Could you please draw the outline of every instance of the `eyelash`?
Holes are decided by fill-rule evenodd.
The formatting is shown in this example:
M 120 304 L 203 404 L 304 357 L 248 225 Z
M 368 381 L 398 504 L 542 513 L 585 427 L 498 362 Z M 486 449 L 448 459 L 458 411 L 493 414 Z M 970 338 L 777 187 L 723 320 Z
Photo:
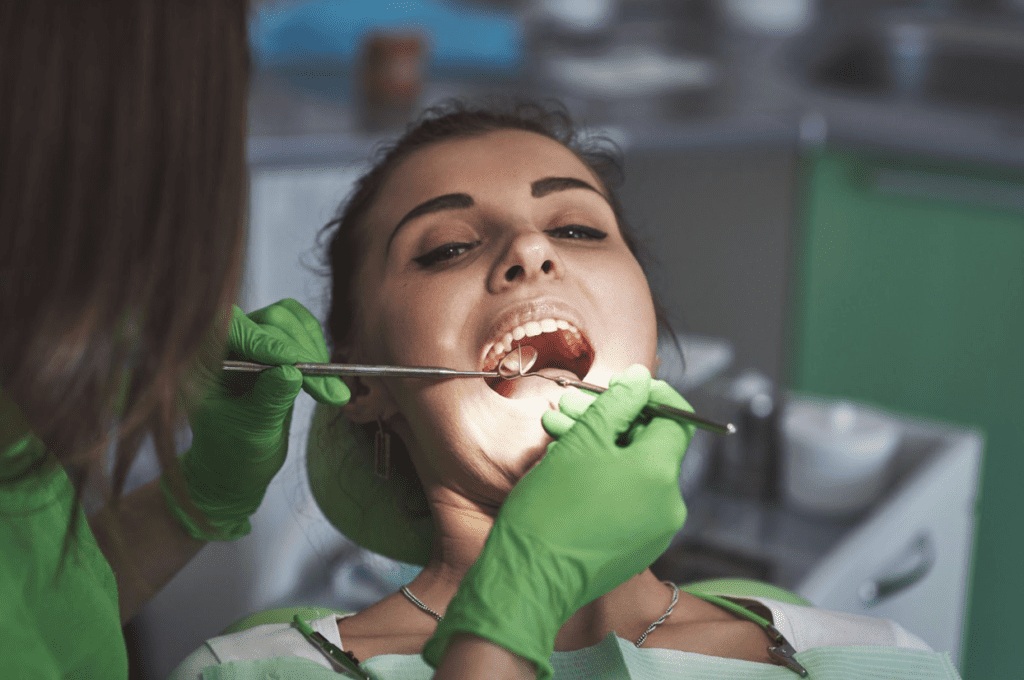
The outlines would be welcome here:
M 469 243 L 448 243 L 432 250 L 421 256 L 414 258 L 414 262 L 425 268 L 429 268 L 442 262 L 445 262 L 461 255 L 480 244 L 480 241 Z
M 415 262 L 424 268 L 429 268 L 441 263 L 446 262 L 464 254 L 479 245 L 480 241 L 470 243 L 462 242 L 445 244 L 413 259 Z M 600 241 L 607 237 L 607 233 L 601 230 L 581 225 L 567 225 L 550 229 L 545 232 L 556 238 L 562 238 L 572 240 L 589 240 Z
M 580 225 L 571 224 L 547 230 L 547 233 L 553 235 L 558 234 L 562 234 L 561 238 L 566 238 L 574 240 L 593 240 L 600 241 L 607 237 L 607 233 L 601 230 L 591 227 Z M 568 235 L 572 233 L 580 234 L 578 235 Z

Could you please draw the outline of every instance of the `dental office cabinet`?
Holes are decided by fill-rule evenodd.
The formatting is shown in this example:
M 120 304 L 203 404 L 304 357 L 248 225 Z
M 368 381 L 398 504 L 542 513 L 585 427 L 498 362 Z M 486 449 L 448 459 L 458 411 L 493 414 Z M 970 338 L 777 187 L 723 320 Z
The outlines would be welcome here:
M 910 418 L 857 403 L 855 407 L 891 421 L 900 435 L 879 495 L 866 509 L 849 514 L 815 513 L 780 494 L 775 499 L 761 499 L 708 484 L 686 496 L 689 518 L 670 548 L 653 567 L 657 576 L 685 581 L 719 577 L 749 578 L 771 582 L 795 592 L 821 608 L 893 620 L 924 639 L 933 649 L 949 651 L 955 664 L 960 662 L 975 519 L 974 514 L 983 439 L 978 432 Z M 786 397 L 790 406 L 821 399 L 792 394 Z

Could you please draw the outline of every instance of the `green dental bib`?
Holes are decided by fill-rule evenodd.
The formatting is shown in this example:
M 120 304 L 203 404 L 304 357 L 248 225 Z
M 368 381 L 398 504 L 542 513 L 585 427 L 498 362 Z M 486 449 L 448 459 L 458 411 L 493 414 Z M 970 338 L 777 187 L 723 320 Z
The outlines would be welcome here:
M 632 642 L 619 638 L 612 633 L 597 645 L 580 650 L 554 653 L 551 658 L 555 680 L 793 680 L 798 675 L 784 667 L 673 650 L 652 648 L 636 648 Z M 795 656 L 808 671 L 810 680 L 961 680 L 948 654 L 879 646 L 814 647 Z M 307 659 L 292 657 L 281 657 L 262 661 L 237 661 L 210 667 L 203 671 L 203 680 L 276 680 L 280 678 L 299 677 L 309 680 L 326 680 L 347 677 Z M 378 655 L 360 664 L 375 680 L 429 680 L 434 672 L 419 655 Z

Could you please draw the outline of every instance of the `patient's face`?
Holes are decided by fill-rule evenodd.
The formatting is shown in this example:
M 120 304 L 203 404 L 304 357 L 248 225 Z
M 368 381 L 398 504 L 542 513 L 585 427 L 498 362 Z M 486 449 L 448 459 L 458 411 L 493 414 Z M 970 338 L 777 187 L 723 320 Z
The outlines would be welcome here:
M 509 130 L 439 143 L 418 151 L 395 168 L 361 226 L 367 248 L 357 278 L 360 334 L 351 359 L 382 364 L 439 366 L 467 370 L 489 370 L 520 342 L 538 349 L 537 367 L 550 374 L 572 375 L 601 385 L 634 362 L 654 367 L 657 337 L 655 313 L 647 280 L 623 239 L 598 179 L 572 152 L 553 140 L 525 131 Z M 424 481 L 442 484 L 483 507 L 497 507 L 516 481 L 542 456 L 550 439 L 541 426 L 541 413 L 556 406 L 564 388 L 538 377 L 490 384 L 482 378 L 438 380 L 390 380 L 377 382 L 404 437 Z

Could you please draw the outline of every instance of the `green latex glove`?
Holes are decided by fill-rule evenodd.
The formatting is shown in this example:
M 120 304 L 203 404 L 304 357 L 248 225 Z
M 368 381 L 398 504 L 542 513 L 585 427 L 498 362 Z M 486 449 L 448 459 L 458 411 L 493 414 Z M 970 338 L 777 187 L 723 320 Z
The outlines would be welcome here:
M 686 510 L 679 489 L 680 466 L 694 429 L 667 418 L 647 419 L 640 411 L 653 395 L 668 405 L 689 409 L 687 402 L 664 383 L 653 383 L 647 368 L 637 365 L 612 379 L 610 389 L 595 398 L 570 392 L 560 400 L 560 412 L 547 412 L 542 419 L 547 430 L 559 439 L 549 445 L 547 455 L 514 487 L 499 513 L 481 556 L 468 572 L 436 632 L 424 649 L 424 658 L 436 668 L 453 633 L 466 632 L 481 636 L 537 664 L 539 679 L 551 677 L 549 661 L 558 629 L 580 608 L 646 569 L 666 548 L 685 520 Z
M 319 402 L 340 406 L 349 400 L 351 394 L 340 378 L 329 376 L 305 376 L 291 364 L 302 362 L 327 362 L 328 353 L 319 321 L 294 299 L 286 299 L 247 315 L 234 306 L 227 344 L 230 357 L 277 366 L 255 375 L 224 372 L 189 419 L 193 435 L 192 447 L 178 460 L 191 501 L 207 519 L 213 531 L 206 530 L 193 520 L 176 502 L 165 478 L 163 488 L 171 510 L 193 536 L 205 540 L 231 540 L 250 532 L 249 517 L 258 507 L 270 482 L 285 461 L 293 403 L 301 388 Z
M 542 420 L 545 429 L 553 436 L 557 438 L 563 437 L 596 399 L 597 395 L 589 392 L 572 390 L 567 392 L 560 398 L 558 411 L 548 411 L 543 415 Z M 658 380 L 651 381 L 648 403 L 665 405 L 683 409 L 692 412 L 692 408 L 680 394 L 666 382 Z M 688 426 L 688 437 L 692 437 L 694 426 Z M 637 423 L 645 422 L 645 418 L 641 416 Z

